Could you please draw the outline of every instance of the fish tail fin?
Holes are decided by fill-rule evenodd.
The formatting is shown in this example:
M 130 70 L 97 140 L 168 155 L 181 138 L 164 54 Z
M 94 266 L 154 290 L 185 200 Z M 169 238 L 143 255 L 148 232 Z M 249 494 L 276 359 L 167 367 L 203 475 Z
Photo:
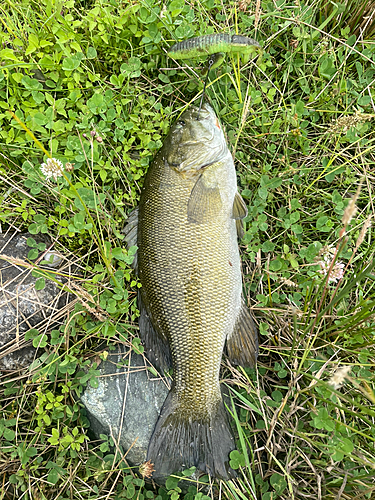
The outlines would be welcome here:
M 236 476 L 236 472 L 229 467 L 229 453 L 236 448 L 229 424 L 228 416 L 221 399 L 209 415 L 201 418 L 197 415 L 188 417 L 187 413 L 194 415 L 193 411 L 186 412 L 179 404 L 172 388 L 164 404 L 149 444 L 147 457 L 154 465 L 154 472 L 153 477 L 156 481 L 163 479 L 171 474 L 187 469 L 194 466 L 200 471 L 208 474 L 213 477 L 226 480 Z

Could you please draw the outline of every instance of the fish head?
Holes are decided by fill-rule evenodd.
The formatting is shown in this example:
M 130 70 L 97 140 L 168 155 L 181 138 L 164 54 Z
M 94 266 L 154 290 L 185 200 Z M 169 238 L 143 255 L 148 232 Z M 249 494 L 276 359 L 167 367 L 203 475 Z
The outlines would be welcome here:
M 181 173 L 189 173 L 193 174 L 214 163 L 221 160 L 228 152 L 226 141 L 219 121 L 214 111 L 208 104 L 204 104 L 199 113 L 197 107 L 191 107 L 182 114 L 172 127 L 169 133 L 166 159 L 170 167 Z

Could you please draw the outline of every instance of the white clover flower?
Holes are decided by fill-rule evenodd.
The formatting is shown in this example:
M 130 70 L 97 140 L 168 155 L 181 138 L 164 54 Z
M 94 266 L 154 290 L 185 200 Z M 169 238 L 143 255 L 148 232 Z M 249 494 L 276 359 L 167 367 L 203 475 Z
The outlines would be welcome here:
M 41 171 L 45 178 L 48 179 L 52 178 L 56 181 L 58 177 L 63 177 L 63 164 L 60 160 L 53 158 L 48 158 L 46 162 L 47 163 L 42 163 L 41 167 Z

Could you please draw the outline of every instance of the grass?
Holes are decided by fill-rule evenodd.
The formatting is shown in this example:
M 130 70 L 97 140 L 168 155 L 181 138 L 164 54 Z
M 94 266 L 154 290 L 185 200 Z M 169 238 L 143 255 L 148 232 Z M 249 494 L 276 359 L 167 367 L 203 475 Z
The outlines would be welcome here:
M 63 271 L 68 289 L 76 295 L 66 318 L 58 318 L 58 326 L 50 333 L 38 325 L 20 341 L 43 346 L 42 355 L 28 370 L 0 376 L 0 499 L 167 499 L 206 500 L 215 496 L 224 499 L 369 499 L 375 496 L 374 355 L 374 240 L 371 226 L 364 230 L 374 216 L 374 120 L 375 44 L 370 2 L 349 2 L 344 6 L 311 0 L 304 3 L 266 2 L 171 1 L 161 7 L 158 2 L 49 1 L 45 8 L 36 2 L 7 0 L 0 8 L 1 29 L 0 120 L 0 219 L 3 232 L 19 230 L 51 235 L 57 250 L 74 261 L 73 269 Z M 237 58 L 227 57 L 224 65 L 212 74 L 207 94 L 226 130 L 228 143 L 235 156 L 239 189 L 249 208 L 245 235 L 241 243 L 245 295 L 259 325 L 261 343 L 257 370 L 246 370 L 223 361 L 223 378 L 233 397 L 230 408 L 238 438 L 230 463 L 238 470 L 238 479 L 198 492 L 195 483 L 186 495 L 179 490 L 178 478 L 170 478 L 166 489 L 150 490 L 136 472 L 123 465 L 120 452 L 113 456 L 107 442 L 87 441 L 87 421 L 78 400 L 87 382 L 96 387 L 98 374 L 95 347 L 105 339 L 109 347 L 121 339 L 138 352 L 136 295 L 138 282 L 131 269 L 132 251 L 125 251 L 121 230 L 128 214 L 137 205 L 143 176 L 176 116 L 192 101 L 198 102 L 204 81 L 194 60 L 181 64 L 166 57 L 166 48 L 178 40 L 211 32 L 237 32 L 259 39 L 264 55 L 239 68 Z M 46 182 L 39 168 L 48 156 L 63 161 L 65 176 Z M 33 267 L 39 279 L 54 278 Z

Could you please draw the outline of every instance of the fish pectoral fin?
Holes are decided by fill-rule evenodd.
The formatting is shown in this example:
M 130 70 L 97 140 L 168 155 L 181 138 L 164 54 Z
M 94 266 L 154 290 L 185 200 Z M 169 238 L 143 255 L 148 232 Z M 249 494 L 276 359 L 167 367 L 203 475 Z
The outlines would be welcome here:
M 198 179 L 195 184 L 190 195 L 187 212 L 188 220 L 189 222 L 198 223 L 210 222 L 215 218 L 222 207 L 222 202 L 219 187 L 214 185 L 210 185 L 206 180 L 203 173 Z
M 242 219 L 247 216 L 248 212 L 247 207 L 241 195 L 237 192 L 234 199 L 232 211 L 232 218 L 236 220 L 236 227 L 238 238 L 242 239 L 244 235 L 244 229 Z
M 133 246 L 137 246 L 138 220 L 138 215 L 139 211 L 136 207 L 129 215 L 125 225 L 122 231 L 125 235 L 125 240 L 127 248 L 128 249 Z M 134 259 L 131 265 L 132 268 L 137 271 L 137 251 L 134 255 Z
M 163 375 L 164 371 L 168 371 L 172 365 L 172 361 L 170 349 L 168 341 L 165 335 L 157 330 L 154 326 L 150 316 L 142 299 L 140 291 L 138 294 L 138 308 L 140 312 L 139 325 L 140 337 L 143 342 L 145 349 L 145 354 L 147 358 L 161 373 Z
M 233 331 L 227 338 L 226 343 L 226 350 L 228 357 L 233 364 L 248 367 L 254 367 L 256 363 L 258 352 L 258 333 L 256 325 L 245 302 L 243 302 Z

